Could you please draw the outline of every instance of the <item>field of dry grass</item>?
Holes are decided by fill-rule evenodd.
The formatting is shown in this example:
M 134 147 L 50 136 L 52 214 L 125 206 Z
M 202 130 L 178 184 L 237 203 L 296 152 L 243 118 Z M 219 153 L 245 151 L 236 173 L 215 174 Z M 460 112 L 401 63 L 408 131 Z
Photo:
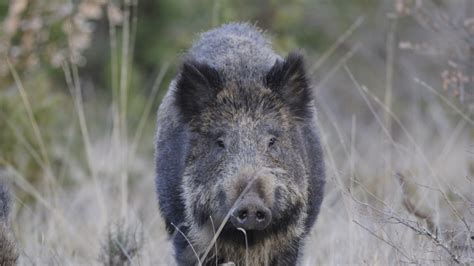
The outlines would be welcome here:
M 324 108 L 320 108 L 321 131 L 325 149 L 328 181 L 325 198 L 320 215 L 305 252 L 304 265 L 321 265 L 360 264 L 381 265 L 405 263 L 412 264 L 450 264 L 456 260 L 471 264 L 474 257 L 471 235 L 474 218 L 472 212 L 474 181 L 468 172 L 472 158 L 469 150 L 472 145 L 472 121 L 461 117 L 455 122 L 450 122 L 444 109 L 437 103 L 432 106 L 437 119 L 414 116 L 409 123 L 400 125 L 405 129 L 398 142 L 391 140 L 376 123 L 368 128 L 357 123 L 356 117 L 351 117 L 351 131 L 344 132 L 340 121 Z M 75 265 L 99 263 L 105 247 L 122 246 L 133 262 L 142 265 L 161 265 L 172 263 L 172 250 L 165 233 L 163 224 L 158 212 L 154 185 L 153 158 L 134 151 L 132 143 L 121 141 L 109 130 L 86 140 L 88 168 L 83 169 L 75 161 L 74 150 L 69 150 L 66 143 L 57 143 L 53 150 L 70 159 L 69 165 L 63 167 L 63 171 L 45 177 L 45 181 L 58 175 L 70 176 L 73 181 L 65 187 L 53 181 L 47 182 L 41 187 L 33 187 L 15 168 L 7 167 L 5 175 L 19 189 L 35 198 L 34 205 L 15 199 L 15 209 L 11 219 L 21 252 L 21 264 Z M 121 180 L 130 175 L 141 177 L 131 182 Z M 101 122 L 85 116 L 85 123 Z M 365 97 L 372 97 L 371 91 L 362 91 Z M 407 201 L 414 205 L 414 211 L 407 208 Z M 415 210 L 426 214 L 428 218 L 416 214 Z M 71 137 L 81 137 L 79 133 L 71 133 Z M 383 112 L 374 112 L 375 117 L 381 116 Z M 402 183 L 396 173 L 403 176 Z M 437 229 L 429 228 L 432 222 Z
M 321 212 L 304 252 L 303 265 L 384 265 L 417 264 L 427 265 L 474 264 L 474 120 L 467 103 L 461 103 L 441 90 L 436 74 L 426 75 L 404 59 L 394 58 L 395 54 L 401 54 L 393 38 L 394 28 L 384 31 L 382 45 L 387 47 L 382 60 L 375 58 L 364 42 L 352 41 L 350 50 L 340 46 L 353 36 L 360 41 L 368 36 L 356 31 L 368 26 L 359 18 L 346 32 L 338 32 L 333 45 L 324 53 L 308 56 L 308 68 L 322 74 L 315 80 L 318 99 L 318 112 L 327 170 L 327 186 Z M 164 73 L 171 71 L 167 65 L 162 66 L 143 106 L 142 116 L 132 118 L 139 122 L 131 129 L 127 109 L 130 72 L 128 63 L 122 63 L 116 71 L 116 92 L 111 100 L 85 101 L 81 92 L 88 84 L 81 81 L 79 68 L 73 63 L 63 62 L 64 86 L 70 91 L 73 105 L 69 107 L 74 115 L 63 129 L 63 138 L 44 144 L 43 133 L 46 129 L 31 112 L 32 86 L 21 79 L 12 64 L 5 61 L 15 82 L 15 90 L 21 97 L 21 107 L 33 134 L 34 144 L 25 141 L 12 120 L 6 130 L 14 132 L 28 155 L 40 165 L 35 184 L 0 154 L 0 177 L 11 184 L 13 205 L 10 222 L 20 253 L 19 265 L 173 265 L 172 247 L 169 242 L 159 213 L 154 181 L 153 135 L 155 111 L 153 107 Z M 119 58 L 131 60 L 133 24 L 122 27 L 125 44 L 113 52 Z M 393 80 L 393 68 L 404 69 L 405 84 L 411 84 L 408 100 L 396 97 L 400 84 Z M 350 62 L 358 54 L 357 60 L 370 62 L 360 68 Z M 382 83 L 372 81 L 373 76 L 381 76 Z M 58 106 L 55 112 L 62 113 L 65 106 Z M 51 158 L 62 158 L 61 162 L 52 161 Z

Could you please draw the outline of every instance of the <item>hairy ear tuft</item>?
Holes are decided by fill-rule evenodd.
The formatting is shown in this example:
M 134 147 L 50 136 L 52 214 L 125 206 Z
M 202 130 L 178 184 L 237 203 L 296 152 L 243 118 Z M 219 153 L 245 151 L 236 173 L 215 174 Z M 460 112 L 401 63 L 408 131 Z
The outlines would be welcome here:
M 304 118 L 311 115 L 311 110 L 308 106 L 312 99 L 312 94 L 310 84 L 306 74 L 303 56 L 296 52 L 291 52 L 283 61 L 279 60 L 273 66 L 268 73 L 265 81 L 267 86 L 278 94 L 287 105 L 294 116 L 300 118 Z
M 197 62 L 192 60 L 188 60 L 183 63 L 176 86 L 176 103 L 185 121 L 188 122 L 198 115 L 209 105 L 212 100 L 214 100 L 217 94 L 222 87 L 222 82 L 218 71 L 214 68 L 206 64 Z

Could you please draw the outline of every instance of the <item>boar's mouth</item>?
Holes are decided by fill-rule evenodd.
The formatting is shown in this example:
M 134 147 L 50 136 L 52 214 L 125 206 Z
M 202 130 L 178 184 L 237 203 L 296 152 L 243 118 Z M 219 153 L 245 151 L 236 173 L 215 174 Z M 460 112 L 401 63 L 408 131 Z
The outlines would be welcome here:
M 298 221 L 300 218 L 303 211 L 303 204 L 300 201 L 291 208 L 286 209 L 286 210 L 280 213 L 272 212 L 275 218 L 268 227 L 262 230 L 246 230 L 247 244 L 244 233 L 233 225 L 229 220 L 225 225 L 219 236 L 219 241 L 231 243 L 244 247 L 248 245 L 249 248 L 253 246 L 261 243 L 265 240 L 280 233 L 290 230 L 291 227 L 297 226 Z
M 246 230 L 247 244 L 245 237 L 244 233 L 232 225 L 228 223 L 224 228 L 219 237 L 219 241 L 227 242 L 232 243 L 239 246 L 245 247 L 248 245 L 249 248 L 253 246 L 262 243 L 266 239 L 272 234 L 269 229 L 261 230 Z

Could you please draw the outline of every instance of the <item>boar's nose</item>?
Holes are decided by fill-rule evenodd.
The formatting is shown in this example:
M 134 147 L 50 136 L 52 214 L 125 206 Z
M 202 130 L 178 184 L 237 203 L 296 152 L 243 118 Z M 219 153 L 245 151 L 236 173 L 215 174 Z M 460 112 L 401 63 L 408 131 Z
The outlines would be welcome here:
M 234 226 L 238 228 L 242 228 L 246 230 L 263 230 L 270 224 L 272 217 L 271 211 L 265 206 L 260 198 L 256 196 L 251 196 L 249 197 L 244 197 L 242 200 L 234 210 L 231 216 L 231 221 Z

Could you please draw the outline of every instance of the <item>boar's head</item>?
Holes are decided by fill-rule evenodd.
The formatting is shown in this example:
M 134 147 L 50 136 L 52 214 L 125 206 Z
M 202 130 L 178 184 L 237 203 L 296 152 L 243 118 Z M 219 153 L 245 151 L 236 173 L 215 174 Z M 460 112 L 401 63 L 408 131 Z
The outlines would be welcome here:
M 238 80 L 226 80 L 226 73 L 207 64 L 194 61 L 184 61 L 176 84 L 175 102 L 183 120 L 189 127 L 188 153 L 183 178 L 183 198 L 185 202 L 186 221 L 192 239 L 208 244 L 221 223 L 226 223 L 220 236 L 223 241 L 236 241 L 236 235 L 243 239 L 242 234 L 236 229 L 241 228 L 246 230 L 249 246 L 279 234 L 289 234 L 298 235 L 302 233 L 307 212 L 308 178 L 306 157 L 300 125 L 312 116 L 312 98 L 310 85 L 306 75 L 302 56 L 296 53 L 291 53 L 284 59 L 279 59 L 263 73 L 256 79 L 248 83 L 245 76 Z

